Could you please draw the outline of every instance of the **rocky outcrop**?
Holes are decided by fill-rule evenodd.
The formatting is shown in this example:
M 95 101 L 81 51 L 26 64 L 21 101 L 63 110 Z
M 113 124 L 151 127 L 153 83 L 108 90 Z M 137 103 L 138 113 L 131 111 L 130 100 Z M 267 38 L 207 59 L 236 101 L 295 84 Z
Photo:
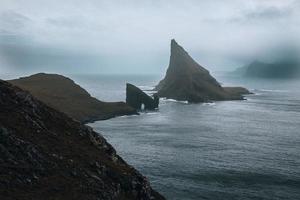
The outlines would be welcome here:
M 255 78 L 293 78 L 300 77 L 300 64 L 298 61 L 294 60 L 287 60 L 283 61 L 275 62 L 271 63 L 267 63 L 259 61 L 255 61 L 244 67 L 240 68 L 236 70 L 236 73 L 239 73 L 246 77 Z
M 99 134 L 95 132 L 90 128 L 37 100 L 30 94 L 7 82 L 0 81 L 0 200 L 20 199 L 25 200 L 80 200 L 84 199 L 89 200 L 125 200 L 129 199 L 136 200 L 165 199 L 152 189 L 147 179 L 136 170 L 130 166 L 120 157 L 116 153 L 113 147 Z
M 67 114 L 72 117 L 82 122 L 89 122 L 111 118 L 116 116 L 125 115 L 137 114 L 135 109 L 129 106 L 124 102 L 106 102 L 100 101 L 90 95 L 87 91 L 82 88 L 69 78 L 60 75 L 54 74 L 50 74 L 40 73 L 31 76 L 8 81 L 11 83 L 23 89 L 28 91 L 37 98 L 52 107 Z
M 201 102 L 213 101 L 226 100 L 242 100 L 243 98 L 242 94 L 247 94 L 250 92 L 244 88 L 243 90 L 235 88 L 225 88 L 220 85 L 215 78 L 210 75 L 209 71 L 204 68 L 194 61 L 192 57 L 173 39 L 171 42 L 171 53 L 169 65 L 165 77 L 155 88 L 158 92 L 158 96 L 182 101 L 186 101 L 194 103 Z
M 131 84 L 127 83 L 126 86 L 126 103 L 132 107 L 138 110 L 141 110 L 142 108 L 146 110 L 154 110 L 158 108 L 159 102 L 159 97 L 155 94 L 154 93 L 153 98 L 149 96 L 140 89 L 137 87 Z

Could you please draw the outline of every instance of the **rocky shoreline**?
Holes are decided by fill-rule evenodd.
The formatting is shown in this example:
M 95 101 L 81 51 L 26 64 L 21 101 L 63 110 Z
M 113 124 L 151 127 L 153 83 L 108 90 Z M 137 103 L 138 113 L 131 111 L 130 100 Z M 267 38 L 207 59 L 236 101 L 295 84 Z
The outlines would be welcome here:
M 34 97 L 29 93 L 4 81 L 0 81 L 0 150 L 1 154 L 0 161 L 0 197 L 4 200 L 14 199 L 31 200 L 45 199 L 46 200 L 58 199 L 67 200 L 80 200 L 84 199 L 91 200 L 109 199 L 110 200 L 124 200 L 128 199 L 145 200 L 162 200 L 165 198 L 152 189 L 147 179 L 136 170 L 125 162 L 122 158 L 118 156 L 115 150 L 100 134 L 95 132 L 89 127 L 48 106 Z

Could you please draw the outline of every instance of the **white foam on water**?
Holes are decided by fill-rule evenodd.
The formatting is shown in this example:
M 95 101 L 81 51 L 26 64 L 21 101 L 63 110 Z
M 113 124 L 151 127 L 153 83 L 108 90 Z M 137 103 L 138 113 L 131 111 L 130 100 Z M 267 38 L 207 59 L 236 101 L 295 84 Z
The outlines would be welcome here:
M 179 103 L 188 104 L 188 101 L 179 101 L 174 99 L 160 98 L 160 100 L 168 102 L 172 102 Z
M 136 86 L 139 88 L 144 91 L 148 91 L 149 90 L 153 91 L 154 89 L 154 87 L 152 86 Z
M 204 103 L 201 105 L 209 106 L 213 106 L 217 104 L 213 102 L 209 102 L 208 103 Z
M 288 92 L 288 90 L 278 90 L 264 89 L 257 89 L 257 91 L 268 92 Z

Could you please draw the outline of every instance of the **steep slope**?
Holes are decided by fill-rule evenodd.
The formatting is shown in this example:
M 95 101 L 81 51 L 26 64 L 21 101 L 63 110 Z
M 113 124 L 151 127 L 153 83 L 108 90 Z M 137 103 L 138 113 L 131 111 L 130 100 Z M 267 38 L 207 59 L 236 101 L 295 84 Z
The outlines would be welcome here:
M 88 127 L 83 125 L 64 114 L 55 110 L 36 99 L 28 93 L 9 83 L 0 80 L 0 200 L 7 200 L 19 199 L 26 200 L 78 200 L 109 200 L 125 200 L 134 199 L 138 200 L 165 199 L 151 188 L 146 178 L 133 168 L 124 162 L 116 153 L 112 146 L 100 135 Z
M 144 109 L 147 110 L 154 110 L 158 108 L 159 102 L 159 98 L 155 93 L 152 98 L 149 96 L 140 89 L 137 87 L 131 84 L 127 83 L 126 86 L 126 103 L 132 107 L 138 110 L 140 110 L 142 109 L 142 105 L 144 105 Z
M 171 42 L 171 53 L 169 65 L 165 77 L 156 87 L 159 96 L 179 100 L 186 100 L 190 102 L 204 102 L 214 100 L 239 100 L 243 99 L 242 94 L 250 93 L 246 89 L 239 87 L 224 88 L 210 75 L 209 71 L 204 68 L 194 61 L 184 49 L 173 39 Z
M 106 119 L 121 115 L 125 115 L 136 114 L 135 108 L 134 109 L 123 102 L 104 102 L 100 101 L 93 97 L 86 91 L 69 78 L 60 75 L 54 74 L 50 74 L 40 73 L 31 76 L 13 80 L 10 80 L 11 83 L 23 89 L 28 91 L 40 100 L 52 107 L 67 114 L 72 117 L 82 122 L 90 122 L 92 121 Z

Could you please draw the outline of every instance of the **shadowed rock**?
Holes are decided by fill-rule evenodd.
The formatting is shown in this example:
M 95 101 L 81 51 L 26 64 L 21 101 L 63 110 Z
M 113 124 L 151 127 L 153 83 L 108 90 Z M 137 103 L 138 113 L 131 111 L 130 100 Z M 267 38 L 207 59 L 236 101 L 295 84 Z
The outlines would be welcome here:
M 89 127 L 85 126 L 69 117 L 65 114 L 50 107 L 35 98 L 30 94 L 11 84 L 0 80 L 0 200 L 7 200 L 17 199 L 28 200 L 84 200 L 125 200 L 129 199 L 136 200 L 163 200 L 164 198 L 152 189 L 146 178 L 117 155 L 115 149 L 99 134 L 95 132 Z
M 155 94 L 154 93 L 153 98 L 149 96 L 140 89 L 137 87 L 131 84 L 127 83 L 126 86 L 126 103 L 130 106 L 138 110 L 142 110 L 142 106 L 145 110 L 153 110 L 158 108 L 159 102 L 159 97 Z
M 9 81 L 13 84 L 23 89 L 28 91 L 37 98 L 52 107 L 67 114 L 72 117 L 82 122 L 89 122 L 111 118 L 116 116 L 136 114 L 136 110 L 128 105 L 124 102 L 106 102 L 100 101 L 92 96 L 85 90 L 70 79 L 66 77 L 60 75 L 54 74 L 50 74 L 41 73 Z
M 246 77 L 255 78 L 296 78 L 300 77 L 300 65 L 299 61 L 295 60 L 285 60 L 276 62 L 271 63 L 267 63 L 258 61 L 255 61 L 244 67 L 238 68 L 235 72 L 236 74 L 240 74 Z
M 247 89 L 238 87 L 238 88 L 231 87 L 229 88 L 222 87 L 215 78 L 210 75 L 209 71 L 204 68 L 194 61 L 192 57 L 173 39 L 171 42 L 171 53 L 169 65 L 165 77 L 155 88 L 158 92 L 158 96 L 182 101 L 195 102 L 193 103 L 202 102 L 224 100 L 242 100 L 243 98 L 242 94 L 249 94 L 249 91 Z

